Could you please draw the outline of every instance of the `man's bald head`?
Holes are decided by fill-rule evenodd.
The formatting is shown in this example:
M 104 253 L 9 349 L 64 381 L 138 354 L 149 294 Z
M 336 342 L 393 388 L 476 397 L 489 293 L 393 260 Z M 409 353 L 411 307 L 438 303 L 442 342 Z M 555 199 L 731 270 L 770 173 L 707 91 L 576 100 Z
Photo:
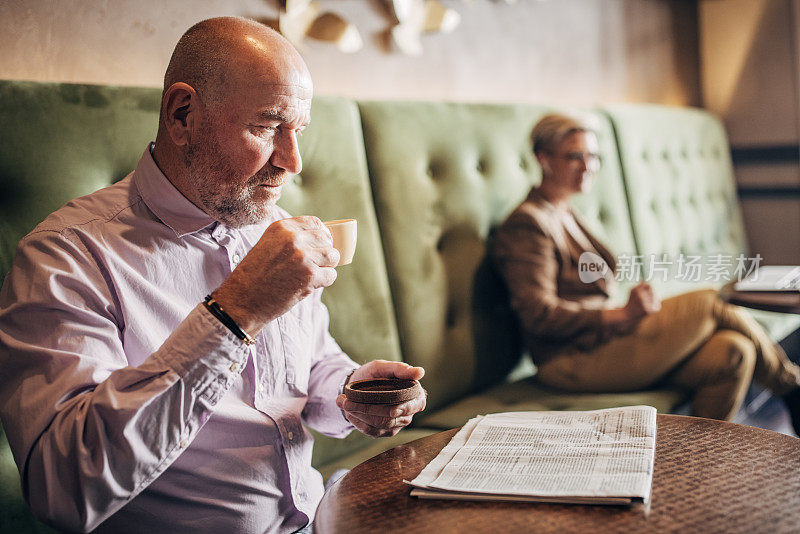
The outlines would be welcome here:
M 299 54 L 285 38 L 267 26 L 251 20 L 237 17 L 221 17 L 204 20 L 189 28 L 179 40 L 174 50 L 164 78 L 164 92 L 176 82 L 183 82 L 193 87 L 207 103 L 214 104 L 219 103 L 225 92 L 243 76 L 253 74 L 254 70 L 264 76 L 275 79 L 270 83 L 282 85 L 298 82 L 298 77 L 309 76 L 304 62 Z
M 297 137 L 309 123 L 313 86 L 307 67 L 298 53 L 286 39 L 264 25 L 242 18 L 217 18 L 203 21 L 190 28 L 178 42 L 166 73 L 159 126 L 152 154 L 156 163 L 165 175 L 186 198 L 217 220 L 234 228 L 263 221 L 278 198 L 289 175 L 299 173 L 302 166 Z

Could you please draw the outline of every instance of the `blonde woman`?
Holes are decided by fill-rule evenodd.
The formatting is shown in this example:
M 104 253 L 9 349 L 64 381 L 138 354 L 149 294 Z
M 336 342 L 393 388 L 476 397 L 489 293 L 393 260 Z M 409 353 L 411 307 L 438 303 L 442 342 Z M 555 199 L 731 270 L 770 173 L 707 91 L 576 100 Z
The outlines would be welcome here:
M 728 420 L 736 413 L 753 378 L 785 400 L 796 432 L 800 433 L 800 370 L 745 311 L 721 301 L 714 290 L 700 290 L 661 300 L 650 285 L 644 282 L 633 288 L 624 307 L 614 307 L 610 300 L 615 291 L 615 256 L 590 232 L 568 205 L 571 196 L 589 189 L 600 164 L 597 137 L 586 123 L 572 116 L 550 114 L 541 119 L 532 132 L 532 148 L 542 170 L 542 181 L 498 229 L 489 249 L 509 288 L 512 303 L 522 326 L 526 345 L 538 367 L 538 378 L 545 384 L 570 391 L 616 392 L 641 389 L 660 383 L 693 391 L 693 415 Z M 585 284 L 579 277 L 578 260 L 583 252 L 591 252 L 609 267 L 605 275 Z

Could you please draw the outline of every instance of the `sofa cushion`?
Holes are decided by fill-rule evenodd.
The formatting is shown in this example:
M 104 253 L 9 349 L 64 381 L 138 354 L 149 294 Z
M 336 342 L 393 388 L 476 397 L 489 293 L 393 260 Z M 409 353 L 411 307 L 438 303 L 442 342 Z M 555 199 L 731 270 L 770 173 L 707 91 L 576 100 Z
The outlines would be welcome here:
M 728 144 L 724 129 L 718 118 L 703 110 L 650 105 L 616 105 L 603 108 L 611 119 L 616 135 L 629 204 L 631 223 L 639 255 L 646 256 L 667 254 L 667 261 L 676 262 L 680 255 L 708 258 L 719 254 L 734 258 L 748 251 L 737 197 Z
M 521 356 L 520 346 L 505 339 L 514 333 L 500 320 L 487 328 L 478 321 L 476 313 L 495 304 L 475 300 L 475 276 L 485 252 L 485 237 L 526 195 L 530 187 L 541 178 L 530 148 L 529 136 L 534 125 L 547 108 L 537 106 L 402 102 L 361 102 L 360 106 L 369 168 L 405 362 L 426 367 L 424 384 L 429 391 L 429 406 L 436 407 L 476 389 L 502 381 Z M 606 119 L 597 117 L 603 159 L 609 164 L 600 174 L 593 193 L 576 202 L 600 235 L 622 250 L 634 249 L 612 134 Z M 475 339 L 475 333 L 490 336 L 489 341 Z
M 753 316 L 765 329 L 773 341 L 777 342 L 782 340 L 800 328 L 800 316 L 798 315 L 779 313 L 752 309 L 748 310 Z M 792 356 L 796 360 L 798 355 Z
M 462 425 L 471 418 L 483 414 L 516 411 L 564 410 L 593 410 L 619 406 L 646 405 L 656 407 L 659 412 L 669 413 L 679 404 L 687 399 L 687 395 L 681 391 L 669 389 L 658 389 L 647 391 L 612 393 L 579 393 L 560 391 L 546 386 L 538 382 L 534 376 L 513 383 L 503 384 L 474 395 L 463 398 L 439 410 L 427 414 L 420 418 L 417 424 L 426 428 L 448 429 Z
M 723 124 L 717 117 L 703 110 L 653 105 L 621 104 L 602 108 L 613 124 L 622 165 L 622 174 L 628 196 L 630 217 L 639 255 L 645 264 L 653 257 L 660 259 L 664 256 L 674 271 L 681 255 L 688 259 L 693 256 L 701 257 L 704 265 L 717 264 L 725 267 L 725 277 L 719 277 L 705 267 L 699 280 L 673 272 L 666 276 L 658 274 L 650 280 L 663 297 L 709 287 L 718 287 L 736 276 L 737 257 L 749 258 L 728 143 Z M 776 341 L 800 327 L 800 317 L 764 312 L 753 313 Z
M 35 519 L 28 509 L 24 502 L 20 488 L 20 479 L 6 438 L 1 427 L 0 430 L 0 532 L 20 534 L 27 533 L 51 533 L 55 531 Z
M 0 81 L 0 214 L 0 276 L 4 276 L 10 266 L 18 240 L 49 214 L 71 199 L 104 187 L 122 178 L 133 170 L 147 143 L 155 137 L 161 92 L 151 89 L 29 82 Z
M 374 210 L 364 151 L 360 119 L 357 106 L 353 101 L 331 97 L 316 97 L 313 101 L 311 113 L 313 120 L 300 139 L 300 145 L 304 169 L 286 186 L 279 204 L 294 215 L 315 215 L 325 220 L 352 218 L 358 219 L 358 241 L 353 263 L 337 269 L 337 281 L 322 294 L 331 316 L 331 332 L 347 354 L 360 363 L 378 358 L 396 361 L 401 359 L 400 348 L 376 216 Z
M 322 462 L 315 449 L 312 463 L 319 471 L 326 482 L 332 474 L 341 469 L 351 469 L 357 465 L 391 448 L 432 434 L 439 431 L 438 429 L 414 428 L 405 428 L 394 436 L 381 438 L 367 438 L 371 440 L 363 447 L 360 438 L 358 442 L 359 447 L 355 447 L 348 441 L 357 434 L 357 432 L 341 441 L 341 454 L 334 461 Z M 420 465 L 420 469 L 424 466 Z

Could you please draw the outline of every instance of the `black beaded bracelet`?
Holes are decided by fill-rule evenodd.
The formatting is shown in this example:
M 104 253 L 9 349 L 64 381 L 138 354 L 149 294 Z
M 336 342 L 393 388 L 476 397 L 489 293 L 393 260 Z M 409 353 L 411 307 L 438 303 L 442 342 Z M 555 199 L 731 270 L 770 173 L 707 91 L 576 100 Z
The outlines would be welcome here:
M 209 311 L 215 317 L 235 335 L 247 345 L 251 345 L 255 344 L 255 339 L 250 336 L 239 327 L 239 326 L 210 295 L 205 296 L 204 304 Z

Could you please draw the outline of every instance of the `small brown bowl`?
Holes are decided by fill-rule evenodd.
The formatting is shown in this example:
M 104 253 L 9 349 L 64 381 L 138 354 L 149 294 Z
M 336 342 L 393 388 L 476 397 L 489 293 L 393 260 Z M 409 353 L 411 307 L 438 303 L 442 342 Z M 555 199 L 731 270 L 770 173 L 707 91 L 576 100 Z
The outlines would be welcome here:
M 365 404 L 382 404 L 391 405 L 403 403 L 414 398 L 420 394 L 421 387 L 418 381 L 408 379 L 390 378 L 373 378 L 349 383 L 344 387 L 347 399 L 353 402 Z

